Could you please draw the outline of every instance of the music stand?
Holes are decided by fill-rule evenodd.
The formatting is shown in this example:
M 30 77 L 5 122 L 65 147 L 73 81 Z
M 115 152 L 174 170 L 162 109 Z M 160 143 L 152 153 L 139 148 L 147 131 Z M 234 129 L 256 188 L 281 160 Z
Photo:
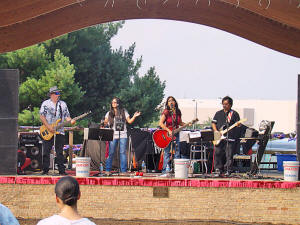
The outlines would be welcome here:
M 86 146 L 86 141 L 89 140 L 97 140 L 101 142 L 102 141 L 111 141 L 113 140 L 114 130 L 109 128 L 84 128 L 84 144 L 82 145 Z M 101 154 L 101 148 L 100 151 L 100 164 L 102 159 Z M 94 176 L 98 176 L 101 172 L 100 170 L 100 172 L 94 175 Z
M 108 141 L 112 141 L 113 139 L 114 131 L 113 129 L 105 128 L 84 128 L 84 140 L 93 140 Z

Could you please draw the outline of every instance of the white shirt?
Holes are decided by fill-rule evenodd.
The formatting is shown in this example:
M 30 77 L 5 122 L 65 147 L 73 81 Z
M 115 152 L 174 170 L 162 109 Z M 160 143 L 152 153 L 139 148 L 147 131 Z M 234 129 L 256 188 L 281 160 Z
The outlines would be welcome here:
M 59 215 L 53 215 L 53 216 L 46 218 L 40 221 L 39 221 L 37 225 L 54 225 L 52 224 L 59 225 L 96 225 L 95 223 L 86 218 L 82 218 L 78 220 L 70 220 L 66 218 Z
M 51 124 L 55 123 L 58 119 L 62 119 L 62 120 L 58 125 L 62 123 L 67 117 L 71 117 L 70 116 L 67 105 L 64 101 L 60 100 L 56 104 L 49 99 L 43 102 L 40 109 L 40 115 L 43 115 L 46 119 L 49 124 Z M 62 127 L 56 131 L 60 132 L 59 133 L 64 135 L 64 128 Z
M 116 125 L 115 127 L 116 123 L 115 118 L 114 119 L 114 123 L 112 128 L 114 131 L 114 135 L 113 139 L 119 139 L 119 134 L 120 132 L 120 138 L 127 138 L 127 130 L 126 123 L 125 121 L 124 130 L 119 132 L 119 131 L 116 131 Z M 124 111 L 126 120 L 127 122 L 127 119 L 129 116 L 128 112 L 126 109 Z M 109 112 L 107 112 L 105 116 L 105 117 L 107 120 L 109 116 Z

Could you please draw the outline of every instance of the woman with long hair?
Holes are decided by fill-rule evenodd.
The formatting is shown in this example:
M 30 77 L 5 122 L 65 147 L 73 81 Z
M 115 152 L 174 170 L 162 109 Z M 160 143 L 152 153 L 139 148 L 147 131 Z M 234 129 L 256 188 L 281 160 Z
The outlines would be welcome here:
M 179 128 L 179 126 L 183 126 L 185 125 L 184 121 L 183 123 L 181 117 L 182 115 L 180 109 L 178 108 L 178 104 L 176 100 L 173 96 L 169 96 L 167 99 L 165 104 L 165 108 L 161 115 L 159 125 L 161 128 L 167 131 L 170 137 L 173 135 L 172 130 Z M 171 143 L 164 149 L 164 153 L 163 168 L 162 173 L 165 173 L 168 164 L 171 169 L 171 147 L 172 143 Z M 176 135 L 175 133 L 176 141 L 176 145 L 172 147 L 176 148 L 175 149 L 175 154 L 174 158 L 176 159 L 181 158 L 180 152 L 179 137 L 179 133 L 177 133 Z
M 79 185 L 76 179 L 70 176 L 64 176 L 56 183 L 55 187 L 56 201 L 57 205 L 60 209 L 60 213 L 39 221 L 37 225 L 54 225 L 52 224 L 59 225 L 70 225 L 74 224 L 79 225 L 96 225 L 88 219 L 80 216 L 77 210 L 77 202 L 80 198 L 81 195 Z
M 109 144 L 109 154 L 106 160 L 106 173 L 108 176 L 111 172 L 113 158 L 115 150 L 119 140 L 120 144 L 120 169 L 121 173 L 127 173 L 127 159 L 126 155 L 127 139 L 127 131 L 126 122 L 130 124 L 134 122 L 136 118 L 141 114 L 139 111 L 135 112 L 131 119 L 127 110 L 123 107 L 120 99 L 114 96 L 111 103 L 110 111 L 106 113 L 105 118 L 104 125 L 107 125 L 114 130 L 114 135 L 113 140 Z

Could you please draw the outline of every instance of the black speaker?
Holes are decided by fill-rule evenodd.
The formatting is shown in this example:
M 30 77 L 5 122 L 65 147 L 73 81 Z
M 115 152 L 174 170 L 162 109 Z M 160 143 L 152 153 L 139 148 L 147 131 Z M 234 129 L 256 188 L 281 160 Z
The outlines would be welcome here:
M 0 175 L 12 175 L 16 174 L 17 170 L 17 156 L 18 138 L 17 134 L 18 122 L 18 111 L 19 105 L 18 96 L 19 78 L 19 74 L 18 70 L 0 70 L 0 156 Z
M 25 132 L 19 134 L 19 149 L 26 153 L 26 157 L 30 158 L 31 162 L 30 166 L 25 169 L 28 170 L 37 171 L 42 169 L 42 145 L 42 141 L 38 133 L 32 132 Z

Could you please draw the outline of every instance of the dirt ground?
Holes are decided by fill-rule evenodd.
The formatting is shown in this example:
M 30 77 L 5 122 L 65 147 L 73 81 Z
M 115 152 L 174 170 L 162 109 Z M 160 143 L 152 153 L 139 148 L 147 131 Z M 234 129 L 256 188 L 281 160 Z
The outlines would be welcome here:
M 225 221 L 224 222 L 220 221 L 192 221 L 194 220 L 188 221 L 181 221 L 167 220 L 159 221 L 139 220 L 121 221 L 117 220 L 107 219 L 96 219 L 90 218 L 90 220 L 91 220 L 98 225 L 169 225 L 173 224 L 178 225 L 248 225 L 251 223 L 237 223 Z M 36 225 L 39 220 L 33 219 L 18 219 L 20 224 L 21 225 Z M 263 223 L 263 225 L 271 225 L 268 223 Z

